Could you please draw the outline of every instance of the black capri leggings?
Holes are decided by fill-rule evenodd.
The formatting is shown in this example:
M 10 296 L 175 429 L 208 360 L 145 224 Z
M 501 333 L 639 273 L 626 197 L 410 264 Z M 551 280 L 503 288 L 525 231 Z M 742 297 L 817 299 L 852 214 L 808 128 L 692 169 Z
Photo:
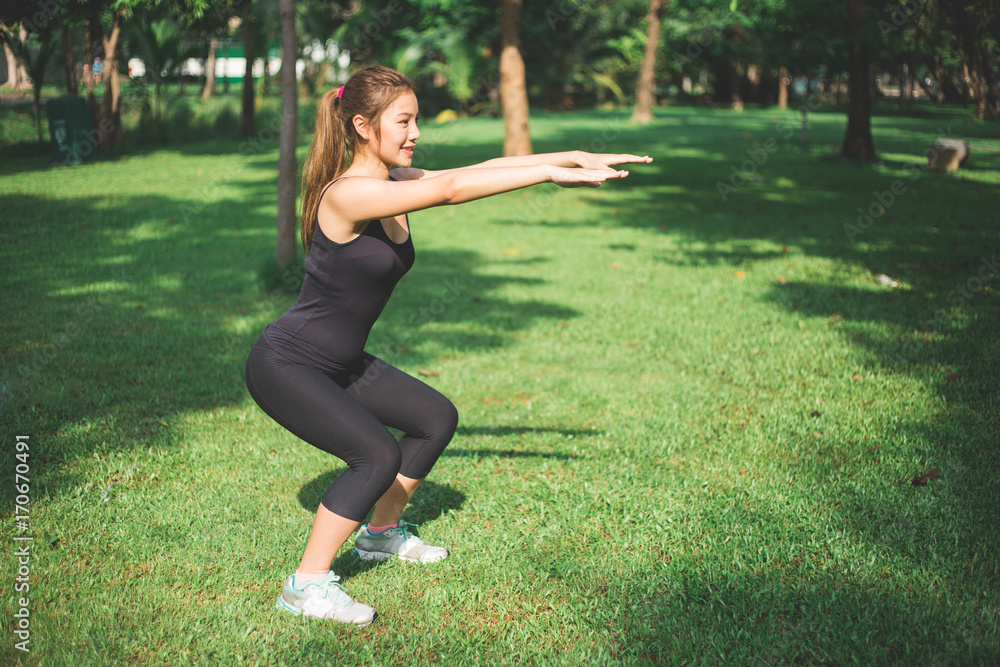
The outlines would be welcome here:
M 456 431 L 458 419 L 457 410 L 449 399 L 431 387 L 367 353 L 353 374 L 332 375 L 310 366 L 295 363 L 280 355 L 259 338 L 250 353 L 245 368 L 245 381 L 253 400 L 275 421 L 301 439 L 343 460 L 350 467 L 328 487 L 321 504 L 337 515 L 360 522 L 392 484 L 397 474 L 416 479 L 425 478 Z M 405 432 L 398 442 L 385 426 L 390 426 Z

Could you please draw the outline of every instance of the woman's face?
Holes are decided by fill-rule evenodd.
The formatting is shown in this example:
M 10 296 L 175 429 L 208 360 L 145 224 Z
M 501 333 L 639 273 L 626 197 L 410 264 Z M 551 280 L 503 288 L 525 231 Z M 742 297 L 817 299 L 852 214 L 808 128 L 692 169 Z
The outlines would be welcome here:
M 380 120 L 380 140 L 378 145 L 373 147 L 382 161 L 397 167 L 408 167 L 412 164 L 413 149 L 420 134 L 417 124 L 419 110 L 416 96 L 408 91 L 399 96 L 384 112 Z

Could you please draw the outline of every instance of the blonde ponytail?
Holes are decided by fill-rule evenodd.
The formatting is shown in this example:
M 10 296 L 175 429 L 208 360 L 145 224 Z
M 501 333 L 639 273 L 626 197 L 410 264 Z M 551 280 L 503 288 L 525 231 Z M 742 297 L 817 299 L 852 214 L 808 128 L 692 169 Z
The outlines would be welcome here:
M 326 92 L 319 102 L 314 137 L 303 167 L 302 190 L 303 209 L 301 223 L 301 239 L 307 254 L 310 250 L 322 192 L 326 185 L 340 176 L 347 168 L 354 149 L 364 141 L 357 133 L 352 120 L 356 114 L 365 119 L 376 139 L 380 138 L 380 122 L 382 114 L 402 92 L 415 92 L 415 86 L 405 75 L 386 67 L 377 65 L 364 68 L 355 73 L 343 87 Z

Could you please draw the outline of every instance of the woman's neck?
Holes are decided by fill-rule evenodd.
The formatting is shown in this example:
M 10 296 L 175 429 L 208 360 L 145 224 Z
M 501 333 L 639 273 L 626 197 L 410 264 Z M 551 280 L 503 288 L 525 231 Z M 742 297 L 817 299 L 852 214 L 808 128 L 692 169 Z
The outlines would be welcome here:
M 370 153 L 365 152 L 355 156 L 351 164 L 343 174 L 346 176 L 365 176 L 387 180 L 391 166 Z

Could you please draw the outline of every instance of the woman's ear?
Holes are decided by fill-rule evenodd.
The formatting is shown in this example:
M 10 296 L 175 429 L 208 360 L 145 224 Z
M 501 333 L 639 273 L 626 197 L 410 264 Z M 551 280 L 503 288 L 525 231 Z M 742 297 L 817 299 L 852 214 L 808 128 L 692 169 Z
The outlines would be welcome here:
M 365 141 L 369 140 L 369 128 L 364 117 L 359 114 L 355 114 L 352 119 L 352 123 L 357 134 Z

